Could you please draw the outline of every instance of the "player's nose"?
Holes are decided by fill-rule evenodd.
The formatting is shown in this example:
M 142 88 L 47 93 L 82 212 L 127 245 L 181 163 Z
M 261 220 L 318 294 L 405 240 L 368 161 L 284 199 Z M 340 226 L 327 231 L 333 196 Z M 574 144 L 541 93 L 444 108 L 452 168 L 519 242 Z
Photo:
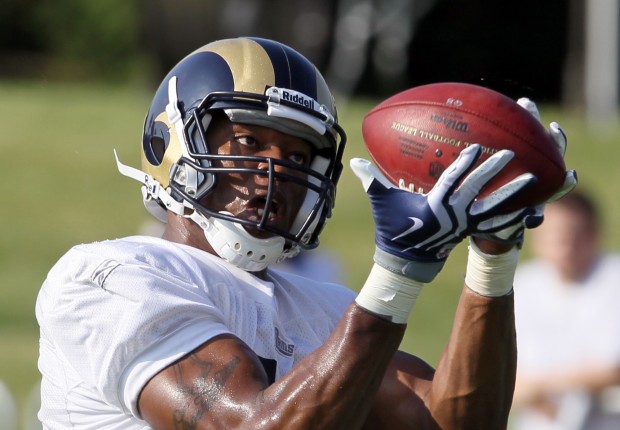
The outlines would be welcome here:
M 286 156 L 285 154 L 285 150 L 282 145 L 276 143 L 265 146 L 261 151 L 255 155 L 266 158 L 265 160 L 259 163 L 258 169 L 268 170 L 270 168 L 270 164 L 269 159 L 280 160 L 285 160 Z M 273 163 L 273 169 L 277 172 L 282 172 L 285 168 L 281 164 L 277 163 Z
M 271 143 L 266 145 L 261 149 L 257 155 L 262 156 L 268 158 L 283 159 L 284 153 L 282 145 L 275 143 Z
M 273 160 L 283 160 L 285 156 L 284 150 L 280 145 L 274 144 L 264 145 L 255 155 L 264 158 L 257 164 L 256 168 L 265 172 L 264 174 L 256 174 L 254 181 L 258 186 L 265 187 L 269 185 L 271 174 L 268 172 L 281 173 L 286 169 L 280 164 Z

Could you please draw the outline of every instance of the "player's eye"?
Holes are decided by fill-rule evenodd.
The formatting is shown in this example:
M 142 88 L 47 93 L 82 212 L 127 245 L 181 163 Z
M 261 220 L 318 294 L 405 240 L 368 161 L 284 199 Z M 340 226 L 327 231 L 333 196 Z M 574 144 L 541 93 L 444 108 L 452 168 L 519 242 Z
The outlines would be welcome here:
M 309 161 L 309 157 L 307 154 L 301 153 L 294 153 L 288 156 L 288 158 L 294 163 L 301 165 L 307 165 Z
M 256 139 L 254 137 L 247 135 L 238 135 L 240 136 L 235 136 L 235 141 L 244 146 L 251 147 L 255 147 L 257 143 Z

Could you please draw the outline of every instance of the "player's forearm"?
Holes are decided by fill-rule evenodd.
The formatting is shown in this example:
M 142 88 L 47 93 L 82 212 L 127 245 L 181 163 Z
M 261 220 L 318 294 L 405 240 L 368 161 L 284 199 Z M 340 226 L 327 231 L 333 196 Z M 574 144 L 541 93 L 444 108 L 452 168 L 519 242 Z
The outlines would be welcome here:
M 513 294 L 497 298 L 489 298 L 478 295 L 466 287 L 462 294 L 455 318 L 452 334 L 438 366 L 433 383 L 430 406 L 431 413 L 442 429 L 455 429 L 470 428 L 495 430 L 506 428 L 515 382 L 516 352 L 516 339 L 513 312 Z
M 387 367 L 402 339 L 406 327 L 381 320 L 354 304 L 349 308 L 331 336 L 324 345 L 299 363 L 291 372 L 264 391 L 260 399 L 261 404 L 259 410 L 266 415 L 253 421 L 266 423 L 277 415 L 278 423 L 287 423 L 286 429 L 308 428 L 333 429 L 350 429 L 361 428 L 371 407 Z M 258 426 L 254 428 L 269 428 L 268 424 L 264 427 Z

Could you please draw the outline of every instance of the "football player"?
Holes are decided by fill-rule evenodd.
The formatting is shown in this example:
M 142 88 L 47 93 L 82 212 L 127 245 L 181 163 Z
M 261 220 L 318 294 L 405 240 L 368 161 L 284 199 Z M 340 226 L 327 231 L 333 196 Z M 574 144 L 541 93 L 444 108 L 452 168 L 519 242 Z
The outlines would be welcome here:
M 75 246 L 52 268 L 39 294 L 36 311 L 41 330 L 39 370 L 43 374 L 41 420 L 45 428 L 102 429 L 357 429 L 499 429 L 505 427 L 514 387 L 515 359 L 512 282 L 524 228 L 534 227 L 542 221 L 542 208 L 527 208 L 505 215 L 501 209 L 536 178 L 527 173 L 483 199 L 476 199 L 479 190 L 508 163 L 513 153 L 502 150 L 474 169 L 481 150 L 476 144 L 463 151 L 427 195 L 393 187 L 369 161 L 354 158 L 350 164 L 370 197 L 376 229 L 375 263 L 359 295 L 351 289 L 269 269 L 270 265 L 318 245 L 320 232 L 332 214 L 346 138 L 338 120 L 332 94 L 316 67 L 290 47 L 266 39 L 240 38 L 211 42 L 182 59 L 165 77 L 155 95 L 144 124 L 141 171 L 117 161 L 120 172 L 141 182 L 145 208 L 167 224 L 162 238 L 138 236 Z M 439 273 L 451 249 L 465 238 L 471 238 L 467 274 L 451 337 L 436 370 L 418 357 L 398 350 L 409 315 L 421 289 Z M 575 184 L 574 172 L 569 172 L 561 195 Z

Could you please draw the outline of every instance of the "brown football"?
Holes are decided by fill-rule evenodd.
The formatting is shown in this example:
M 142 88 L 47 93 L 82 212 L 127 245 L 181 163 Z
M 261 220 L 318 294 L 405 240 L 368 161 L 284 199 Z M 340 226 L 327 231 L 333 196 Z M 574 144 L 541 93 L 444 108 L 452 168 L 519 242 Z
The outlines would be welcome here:
M 545 201 L 562 185 L 566 171 L 564 160 L 553 138 L 537 119 L 513 100 L 495 91 L 476 85 L 460 83 L 436 83 L 412 88 L 395 95 L 378 104 L 363 118 L 362 131 L 365 144 L 372 159 L 385 175 L 396 185 L 403 182 L 408 186 L 412 183 L 416 191 L 425 193 L 429 191 L 442 173 L 457 157 L 464 148 L 474 143 L 481 144 L 483 151 L 478 164 L 500 149 L 511 149 L 516 155 L 501 172 L 481 191 L 480 196 L 484 196 L 523 173 L 529 172 L 537 176 L 538 182 L 523 192 L 507 209 L 536 205 Z

